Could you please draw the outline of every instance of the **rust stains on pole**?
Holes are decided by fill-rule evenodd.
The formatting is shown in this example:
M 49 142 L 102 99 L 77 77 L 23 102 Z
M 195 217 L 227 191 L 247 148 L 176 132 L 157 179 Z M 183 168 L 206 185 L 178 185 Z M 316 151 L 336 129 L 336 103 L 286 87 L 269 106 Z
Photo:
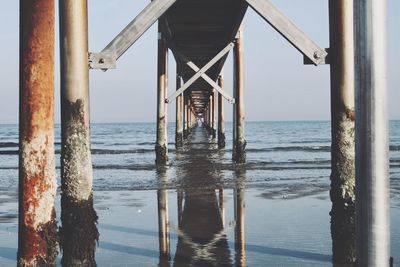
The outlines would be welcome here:
M 246 154 L 245 150 L 246 144 L 245 136 L 244 115 L 244 83 L 243 76 L 244 69 L 243 62 L 243 46 L 242 33 L 243 31 L 241 27 L 235 40 L 234 57 L 234 66 L 235 74 L 234 72 L 235 80 L 235 99 L 236 97 L 235 106 L 235 127 L 234 156 L 234 161 L 237 163 L 244 163 L 246 160 Z
M 176 99 L 176 123 L 175 142 L 175 146 L 180 148 L 183 144 L 183 117 L 182 119 L 183 113 L 182 108 L 183 104 L 182 99 L 182 94 L 180 94 Z M 176 85 L 177 91 L 181 86 L 181 78 L 178 71 L 177 72 L 176 81 Z
M 220 94 L 218 94 L 218 146 L 221 150 L 221 148 L 225 148 L 225 131 L 224 112 L 224 107 L 223 96 Z M 222 75 L 220 75 L 218 80 L 218 84 L 222 89 L 224 85 L 224 84 Z
M 61 204 L 62 208 L 61 215 L 62 226 L 60 230 L 62 254 L 62 266 L 95 266 L 95 248 L 99 235 L 96 225 L 97 221 L 97 216 L 93 206 L 93 193 L 92 189 L 93 179 L 90 145 L 89 94 L 88 44 L 87 1 L 59 0 L 60 27 L 61 85 L 61 129 L 62 133 L 61 162 Z
M 55 266 L 55 261 L 57 254 L 57 227 L 55 216 L 54 202 L 56 191 L 54 145 L 54 0 L 38 0 L 36 1 L 20 1 L 20 96 L 19 137 L 20 146 L 19 159 L 19 225 L 18 248 L 18 266 Z
M 166 164 L 168 160 L 167 141 L 167 129 L 166 108 L 166 104 L 165 102 L 167 90 L 167 65 L 168 49 L 165 41 L 162 36 L 159 24 L 158 53 L 158 59 L 157 92 L 157 138 L 155 147 L 156 155 L 156 164 L 161 165 Z
M 332 202 L 331 219 L 331 229 L 333 256 L 333 263 L 338 264 L 353 265 L 356 259 L 355 242 L 355 162 L 354 109 L 354 60 L 353 15 L 353 1 L 343 0 L 329 0 L 330 36 L 330 61 L 331 83 L 331 135 L 332 139 L 331 150 L 331 184 L 330 197 Z
M 186 139 L 188 134 L 188 114 L 187 97 L 187 92 L 183 93 L 183 104 L 184 102 L 183 113 L 184 116 L 183 121 L 183 125 L 184 129 L 183 134 L 184 139 Z

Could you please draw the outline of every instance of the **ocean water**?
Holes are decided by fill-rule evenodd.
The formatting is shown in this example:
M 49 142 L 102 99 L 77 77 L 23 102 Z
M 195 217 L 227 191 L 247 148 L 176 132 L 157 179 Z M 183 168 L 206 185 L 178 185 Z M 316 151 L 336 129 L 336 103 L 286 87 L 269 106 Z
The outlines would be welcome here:
M 232 124 L 226 123 L 226 149 L 219 150 L 215 141 L 207 135 L 203 127 L 198 127 L 188 139 L 182 148 L 174 149 L 174 123 L 168 125 L 169 153 L 169 165 L 165 168 L 155 168 L 154 159 L 155 123 L 92 124 L 92 151 L 93 159 L 95 208 L 99 216 L 100 243 L 96 253 L 96 260 L 99 266 L 154 266 L 160 263 L 158 240 L 158 194 L 166 194 L 169 204 L 170 240 L 169 257 L 165 262 L 174 266 L 187 266 L 187 258 L 193 259 L 191 265 L 218 266 L 271 266 L 331 266 L 330 215 L 329 187 L 330 163 L 330 122 L 308 122 L 246 122 L 247 163 L 239 168 L 232 163 Z M 18 125 L 0 125 L 0 266 L 14 266 L 16 252 L 18 161 Z M 397 260 L 400 255 L 400 121 L 390 121 L 390 170 L 392 225 L 391 229 L 392 255 Z M 56 157 L 59 185 L 60 128 L 56 126 Z M 221 237 L 205 254 L 207 242 L 217 235 Z M 244 233 L 245 241 L 237 241 L 240 232 Z M 59 215 L 59 195 L 56 206 Z M 177 202 L 178 196 L 183 196 L 181 203 Z M 245 249 L 238 249 L 243 242 Z M 240 226 L 241 221 L 246 222 L 245 226 Z

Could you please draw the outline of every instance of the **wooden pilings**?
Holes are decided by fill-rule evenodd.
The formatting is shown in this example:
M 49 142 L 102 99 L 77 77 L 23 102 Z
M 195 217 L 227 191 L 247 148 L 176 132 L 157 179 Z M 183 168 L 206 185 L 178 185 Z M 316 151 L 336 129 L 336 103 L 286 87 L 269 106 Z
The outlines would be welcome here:
M 354 0 L 355 40 L 355 101 L 356 113 L 355 128 L 356 150 L 356 238 L 357 266 L 389 266 L 390 253 L 389 200 L 390 194 L 389 190 L 388 159 L 389 152 L 388 139 L 387 92 L 386 18 L 386 1 L 376 0 Z
M 54 205 L 56 190 L 56 182 L 54 148 L 54 0 L 39 0 L 35 1 L 20 1 L 20 99 L 19 122 L 19 205 L 18 266 L 54 266 L 57 254 L 57 228 Z
M 157 133 L 155 149 L 156 153 L 156 164 L 161 165 L 166 164 L 168 160 L 167 141 L 167 112 L 166 105 L 165 101 L 167 92 L 167 67 L 168 49 L 165 41 L 162 37 L 159 25 L 158 52 L 158 62 L 157 85 L 157 117 L 156 121 L 157 125 Z
M 158 215 L 159 237 L 159 245 L 160 259 L 168 259 L 169 257 L 169 239 L 168 216 L 168 194 L 166 189 L 158 189 L 157 191 L 158 207 Z
M 354 115 L 354 59 L 353 26 L 353 1 L 341 0 L 329 0 L 330 36 L 330 47 L 331 97 L 331 135 L 332 139 L 331 150 L 331 184 L 330 197 L 332 202 L 331 219 L 331 228 L 333 259 L 333 264 L 354 264 L 356 259 L 355 242 L 355 158 Z
M 236 163 L 244 163 L 246 160 L 246 156 L 245 147 L 246 147 L 244 119 L 244 87 L 243 74 L 244 70 L 243 57 L 243 48 L 242 31 L 242 27 L 238 32 L 237 36 L 235 40 L 234 55 L 234 89 L 235 103 L 234 108 L 235 115 L 233 119 L 234 125 L 234 137 L 233 158 Z
M 175 146 L 180 148 L 183 144 L 183 133 L 184 129 L 183 124 L 183 99 L 182 94 L 181 94 L 177 96 L 176 101 L 176 119 L 175 140 Z M 178 90 L 181 86 L 182 81 L 181 76 L 180 76 L 178 71 L 177 70 L 176 83 L 176 89 Z
M 93 195 L 92 188 L 93 178 L 90 145 L 89 94 L 88 46 L 87 1 L 64 0 L 59 2 L 60 26 L 61 84 L 61 126 L 62 136 L 61 159 L 61 188 L 62 192 L 61 203 L 62 207 L 61 218 L 62 223 L 61 234 L 61 246 L 63 253 L 62 262 L 63 266 L 95 266 L 94 251 L 99 234 L 96 227 L 97 215 L 93 208 Z
M 225 134 L 224 109 L 224 105 L 223 96 L 220 94 L 218 94 L 218 141 L 218 146 L 221 150 L 221 148 L 225 148 Z M 224 85 L 223 81 L 223 77 L 221 74 L 218 79 L 218 84 L 222 89 Z

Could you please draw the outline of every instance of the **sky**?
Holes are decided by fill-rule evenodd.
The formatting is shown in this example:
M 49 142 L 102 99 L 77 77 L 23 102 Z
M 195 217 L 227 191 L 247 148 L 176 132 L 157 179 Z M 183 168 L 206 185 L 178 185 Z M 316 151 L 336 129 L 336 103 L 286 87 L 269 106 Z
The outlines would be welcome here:
M 244 54 L 245 116 L 247 121 L 272 120 L 330 120 L 330 89 L 328 65 L 317 66 L 303 65 L 303 56 L 249 7 L 244 20 Z M 92 122 L 153 122 L 156 118 L 156 98 L 157 28 L 156 23 L 117 61 L 117 69 L 105 72 L 98 70 L 90 70 L 90 105 Z M 3 0 L 0 16 L 0 45 L 4 60 L 0 67 L 0 123 L 16 123 L 18 119 L 18 97 L 19 83 L 18 79 L 19 45 L 19 0 Z M 89 52 L 99 52 L 150 2 L 144 0 L 89 0 Z M 321 47 L 329 47 L 328 30 L 328 0 L 271 0 L 274 4 L 304 31 Z M 400 119 L 400 53 L 398 47 L 400 47 L 400 0 L 388 0 L 388 69 L 389 119 Z M 59 95 L 59 67 L 58 22 L 56 28 L 55 100 L 56 106 L 55 114 L 56 122 L 60 122 Z M 224 68 L 225 90 L 232 93 L 232 55 L 230 54 Z M 175 61 L 170 52 L 168 68 L 169 78 L 168 82 L 169 94 L 175 89 Z M 168 121 L 175 121 L 175 101 L 168 105 Z M 226 102 L 225 108 L 226 120 L 230 120 L 232 112 L 231 105 Z M 56 23 L 59 18 L 56 12 Z

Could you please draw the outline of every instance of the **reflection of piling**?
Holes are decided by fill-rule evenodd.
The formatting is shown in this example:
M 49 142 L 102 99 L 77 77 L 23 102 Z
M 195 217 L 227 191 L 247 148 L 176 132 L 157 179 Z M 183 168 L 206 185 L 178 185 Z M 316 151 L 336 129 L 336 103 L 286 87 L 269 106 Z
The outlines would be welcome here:
M 60 2 L 60 22 L 61 88 L 61 124 L 62 138 L 61 161 L 61 186 L 62 194 L 61 203 L 62 207 L 61 218 L 62 222 L 61 235 L 61 246 L 63 253 L 62 262 L 63 266 L 95 266 L 94 252 L 96 243 L 99 235 L 96 226 L 97 216 L 93 208 L 92 175 L 92 168 L 90 147 L 89 106 L 88 43 L 87 20 L 87 1 L 80 1 L 66 0 Z
M 246 156 L 245 149 L 246 145 L 244 123 L 244 87 L 243 74 L 244 70 L 243 61 L 243 50 L 242 29 L 240 29 L 235 40 L 234 55 L 234 74 L 235 78 L 234 79 L 235 83 L 234 87 L 235 93 L 235 117 L 234 122 L 235 128 L 234 151 L 234 161 L 237 163 L 244 163 L 246 160 Z
M 389 204 L 388 153 L 388 133 L 386 67 L 386 1 L 376 0 L 355 0 L 355 25 L 355 60 L 356 120 L 355 124 L 356 152 L 356 238 L 357 266 L 387 266 L 389 262 L 390 245 L 389 224 Z
M 182 106 L 183 106 L 182 102 L 183 102 L 182 98 L 182 94 L 181 94 L 177 96 L 176 101 L 176 123 L 175 142 L 175 146 L 180 148 L 183 144 L 183 122 L 182 113 L 183 115 Z M 177 91 L 181 86 L 181 77 L 179 73 L 177 72 L 176 81 L 176 85 Z
M 177 192 L 177 202 L 178 218 L 178 226 L 180 229 L 182 220 L 183 204 L 183 200 L 184 194 L 183 189 L 178 189 Z
M 225 227 L 225 213 L 224 200 L 224 196 L 223 189 L 219 189 L 218 191 L 219 197 L 219 207 L 221 218 L 222 226 Z
M 54 148 L 54 0 L 39 0 L 35 1 L 20 1 L 20 104 L 19 139 L 20 143 L 19 170 L 19 225 L 18 248 L 18 266 L 55 266 L 55 259 L 57 255 L 57 227 L 55 219 L 54 200 L 56 189 Z
M 168 160 L 167 149 L 167 121 L 166 104 L 165 102 L 167 90 L 167 64 L 168 50 L 166 42 L 163 38 L 159 28 L 158 51 L 158 64 L 157 87 L 157 136 L 155 148 L 156 152 L 156 164 L 161 165 L 166 164 Z
M 236 266 L 242 267 L 246 266 L 245 241 L 245 191 L 242 187 L 234 190 L 235 219 L 236 223 L 235 230 L 235 258 Z
M 225 134 L 224 115 L 224 107 L 223 96 L 220 94 L 218 94 L 218 147 L 221 148 L 225 148 Z M 223 77 L 224 76 L 220 75 L 218 80 L 218 84 L 222 89 L 224 88 Z
M 159 189 L 158 191 L 157 189 L 158 209 L 158 214 L 159 236 L 159 245 L 160 259 L 168 259 L 169 257 L 169 240 L 168 217 L 168 197 L 167 190 L 165 189 Z
M 331 126 L 332 136 L 331 157 L 332 161 L 331 166 L 331 189 L 330 194 L 332 203 L 331 218 L 331 230 L 333 250 L 333 260 L 334 264 L 353 264 L 355 261 L 355 218 L 355 165 L 354 156 L 355 152 L 354 131 L 354 55 L 353 32 L 353 1 L 341 0 L 330 0 L 329 4 L 330 16 L 330 57 L 331 79 Z

